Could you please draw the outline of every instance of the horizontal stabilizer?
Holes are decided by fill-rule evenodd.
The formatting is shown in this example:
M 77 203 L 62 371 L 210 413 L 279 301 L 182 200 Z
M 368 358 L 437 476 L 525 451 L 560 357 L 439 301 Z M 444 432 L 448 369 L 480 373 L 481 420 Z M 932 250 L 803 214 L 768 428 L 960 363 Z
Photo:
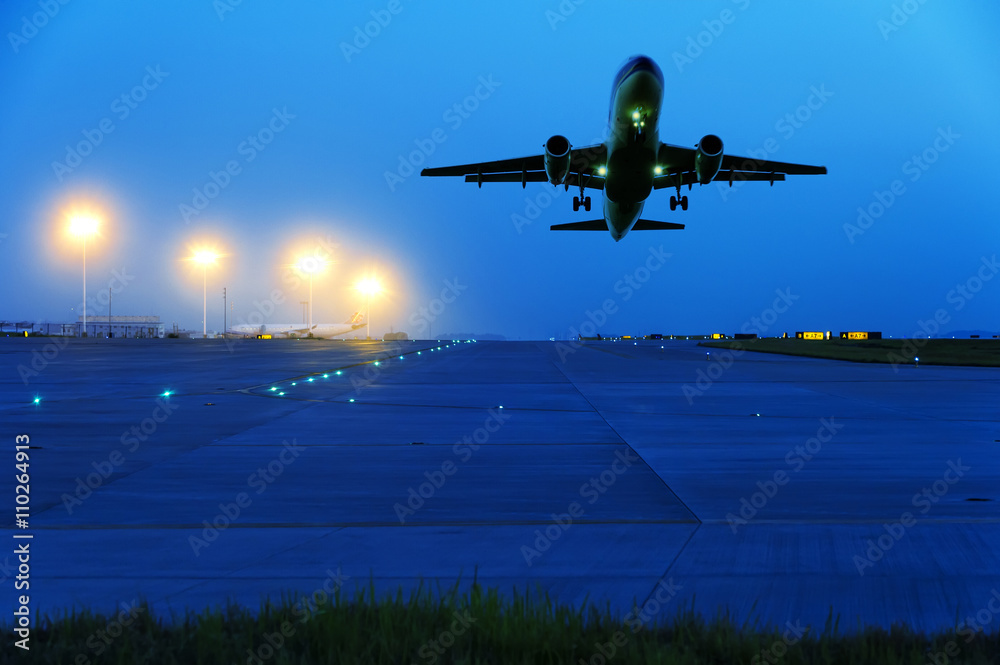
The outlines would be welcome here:
M 550 230 L 590 231 L 608 231 L 608 227 L 607 222 L 603 219 L 580 222 L 559 224 L 550 226 Z
M 686 227 L 684 224 L 638 219 L 632 229 L 633 231 L 644 230 L 682 230 Z
M 603 219 L 580 222 L 560 224 L 551 226 L 549 230 L 586 231 L 608 231 L 607 222 Z M 638 219 L 631 230 L 683 230 L 686 225 L 675 223 Z

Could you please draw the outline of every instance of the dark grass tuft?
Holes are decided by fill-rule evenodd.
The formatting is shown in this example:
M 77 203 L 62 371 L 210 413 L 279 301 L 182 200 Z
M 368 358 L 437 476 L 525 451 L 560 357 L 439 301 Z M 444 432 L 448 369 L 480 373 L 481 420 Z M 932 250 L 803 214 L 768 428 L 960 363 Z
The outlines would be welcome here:
M 3 630 L 6 643 L 0 663 L 111 664 L 131 665 L 139 663 L 174 664 L 268 663 L 305 665 L 335 663 L 581 663 L 743 663 L 822 664 L 872 663 L 919 665 L 949 662 L 973 664 L 1000 662 L 1000 634 L 951 631 L 927 635 L 898 625 L 889 630 L 869 628 L 842 635 L 832 616 L 822 628 L 812 626 L 803 637 L 786 641 L 781 628 L 737 623 L 727 614 L 708 620 L 690 608 L 682 608 L 673 619 L 649 628 L 593 606 L 577 609 L 556 603 L 544 593 L 504 595 L 474 583 L 468 592 L 460 592 L 458 584 L 437 594 L 422 586 L 406 596 L 402 591 L 377 599 L 373 584 L 349 598 L 336 592 L 329 600 L 313 605 L 292 594 L 275 603 L 267 601 L 256 611 L 233 605 L 165 620 L 154 616 L 145 602 L 133 621 L 116 637 L 108 638 L 118 617 L 88 611 L 74 612 L 54 619 L 39 617 L 32 632 L 30 652 L 13 647 L 10 630 Z

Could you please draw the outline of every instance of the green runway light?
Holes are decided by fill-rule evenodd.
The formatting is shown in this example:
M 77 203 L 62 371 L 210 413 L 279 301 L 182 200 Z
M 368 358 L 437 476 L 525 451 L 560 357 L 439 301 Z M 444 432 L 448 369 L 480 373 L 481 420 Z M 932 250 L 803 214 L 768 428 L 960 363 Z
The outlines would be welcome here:
M 379 361 L 375 361 L 374 364 L 375 366 L 379 366 L 380 364 L 380 362 Z
M 352 403 L 356 401 L 355 400 L 354 398 L 350 398 L 349 401 L 350 402 Z
M 41 398 L 37 396 L 33 398 L 33 403 L 36 404 L 36 405 L 40 403 L 41 399 Z
M 172 392 L 168 390 L 161 393 L 161 397 L 167 397 L 171 396 Z
M 292 381 L 291 386 L 296 386 L 297 384 L 297 382 L 293 382 Z
M 398 359 L 403 360 L 404 356 L 403 357 L 402 355 L 398 357 L 400 358 Z
M 283 391 L 278 393 L 280 397 L 281 396 L 285 395 L 285 393 Z
M 329 375 L 328 374 L 324 374 L 321 376 L 325 379 L 327 379 Z
M 419 351 L 418 350 L 417 355 L 421 355 L 421 352 Z
M 342 371 L 339 370 L 334 373 L 339 376 L 340 375 L 342 374 Z
M 271 386 L 270 391 L 276 391 L 277 389 L 276 387 L 272 387 Z
M 309 382 L 313 382 L 314 380 L 315 379 L 311 377 L 306 380 Z

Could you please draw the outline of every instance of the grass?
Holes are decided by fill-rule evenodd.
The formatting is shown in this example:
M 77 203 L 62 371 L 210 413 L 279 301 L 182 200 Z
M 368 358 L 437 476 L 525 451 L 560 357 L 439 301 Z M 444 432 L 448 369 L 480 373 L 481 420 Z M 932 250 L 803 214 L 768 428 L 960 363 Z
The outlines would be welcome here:
M 700 346 L 739 349 L 758 352 L 861 362 L 886 363 L 894 365 L 913 365 L 915 356 L 919 358 L 919 365 L 954 365 L 996 367 L 1000 366 L 1000 339 L 914 339 L 846 340 L 841 339 L 817 340 L 764 338 L 758 339 L 732 341 L 704 342 Z
M 828 620 L 822 631 L 814 626 L 801 637 L 785 639 L 780 628 L 739 625 L 724 615 L 708 622 L 689 609 L 680 609 L 672 621 L 641 624 L 631 616 L 624 620 L 598 608 L 574 609 L 553 602 L 547 595 L 505 597 L 474 584 L 467 593 L 460 593 L 457 586 L 436 595 L 422 588 L 406 597 L 401 593 L 376 600 L 373 586 L 349 598 L 337 594 L 314 605 L 290 596 L 275 604 L 267 602 L 256 612 L 235 605 L 164 621 L 155 617 L 145 603 L 119 635 L 115 625 L 119 617 L 86 611 L 36 621 L 29 652 L 9 646 L 2 651 L 0 663 L 216 664 L 221 663 L 395 663 L 606 663 L 849 663 L 922 664 L 932 662 L 995 663 L 1000 656 L 1000 633 L 947 632 L 928 635 L 897 626 L 890 630 L 870 628 L 850 634 L 839 633 L 837 624 Z M 16 639 L 5 629 L 8 645 Z

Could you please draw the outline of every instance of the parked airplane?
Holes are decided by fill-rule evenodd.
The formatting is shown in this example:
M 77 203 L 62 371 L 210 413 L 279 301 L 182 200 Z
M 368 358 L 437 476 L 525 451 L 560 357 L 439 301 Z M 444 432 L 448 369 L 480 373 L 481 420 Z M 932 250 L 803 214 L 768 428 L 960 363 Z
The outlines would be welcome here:
M 580 194 L 573 199 L 573 211 L 592 208 L 590 197 L 585 195 L 585 188 L 604 190 L 603 219 L 553 225 L 552 230 L 608 230 L 617 242 L 631 230 L 684 229 L 684 224 L 640 219 L 645 200 L 655 189 L 676 188 L 676 195 L 670 198 L 671 210 L 688 208 L 688 197 L 681 195 L 681 187 L 720 181 L 732 182 L 742 180 L 774 182 L 785 180 L 785 175 L 826 174 L 826 167 L 777 162 L 724 154 L 722 140 L 714 134 L 705 135 L 693 149 L 659 142 L 658 124 L 663 103 L 663 75 L 656 63 L 646 56 L 634 56 L 623 65 L 614 80 L 609 113 L 610 135 L 605 143 L 574 149 L 566 137 L 554 134 L 544 145 L 544 154 L 519 158 L 446 167 L 422 169 L 422 176 L 464 176 L 467 182 L 520 182 L 524 188 L 527 182 L 548 182 L 556 186 L 579 187 Z
M 314 324 L 311 328 L 306 324 L 266 324 L 258 325 L 244 324 L 232 326 L 228 332 L 234 334 L 251 335 L 268 334 L 274 337 L 307 337 L 311 333 L 313 337 L 324 338 L 339 337 L 365 326 L 363 315 L 359 312 L 355 312 L 350 319 L 342 324 Z

